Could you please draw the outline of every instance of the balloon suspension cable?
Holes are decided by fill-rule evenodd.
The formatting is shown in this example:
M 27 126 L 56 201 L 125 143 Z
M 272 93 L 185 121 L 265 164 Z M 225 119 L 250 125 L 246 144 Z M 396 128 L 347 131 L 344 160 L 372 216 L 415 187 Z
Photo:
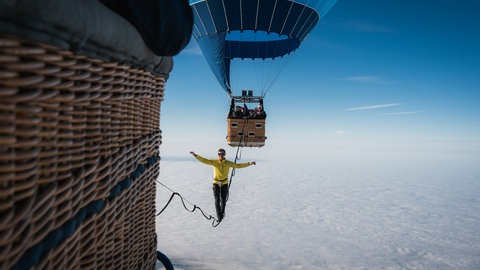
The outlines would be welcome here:
M 232 97 L 232 89 L 230 85 L 227 86 L 227 92 L 226 90 L 228 98 L 231 99 Z
M 291 56 L 293 52 L 292 52 L 287 55 L 282 56 L 284 59 L 280 65 L 279 63 L 279 67 L 275 75 L 270 84 L 263 89 L 262 88 L 261 95 L 263 99 L 271 89 L 272 88 L 274 83 L 277 81 L 281 74 L 283 70 L 288 64 L 291 59 Z

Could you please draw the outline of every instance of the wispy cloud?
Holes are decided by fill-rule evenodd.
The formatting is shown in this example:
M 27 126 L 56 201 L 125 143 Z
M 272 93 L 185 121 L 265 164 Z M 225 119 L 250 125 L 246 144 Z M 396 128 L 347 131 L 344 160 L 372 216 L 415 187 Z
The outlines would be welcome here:
M 350 108 L 345 109 L 349 111 L 365 110 L 378 109 L 392 107 L 396 106 L 400 106 L 402 104 L 396 103 L 389 103 L 391 104 L 387 104 L 373 105 L 365 106 Z
M 378 76 L 351 76 L 349 77 L 343 78 L 343 80 L 356 82 L 371 83 L 377 83 L 382 81 L 380 77 Z
M 351 76 L 342 78 L 342 80 L 347 81 L 362 83 L 371 84 L 390 84 L 393 82 L 388 81 L 383 78 L 379 76 L 367 75 L 360 75 L 358 76 Z
M 406 111 L 404 112 L 396 112 L 388 113 L 384 113 L 384 115 L 406 115 L 417 114 L 426 112 L 424 111 Z

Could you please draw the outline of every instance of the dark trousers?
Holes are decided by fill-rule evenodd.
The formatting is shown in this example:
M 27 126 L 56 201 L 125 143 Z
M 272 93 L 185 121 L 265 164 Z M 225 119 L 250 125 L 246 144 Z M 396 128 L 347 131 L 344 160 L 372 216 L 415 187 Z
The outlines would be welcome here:
M 217 211 L 217 217 L 219 221 L 223 219 L 227 199 L 229 190 L 228 184 L 223 185 L 213 184 L 213 190 L 215 201 L 216 213 Z

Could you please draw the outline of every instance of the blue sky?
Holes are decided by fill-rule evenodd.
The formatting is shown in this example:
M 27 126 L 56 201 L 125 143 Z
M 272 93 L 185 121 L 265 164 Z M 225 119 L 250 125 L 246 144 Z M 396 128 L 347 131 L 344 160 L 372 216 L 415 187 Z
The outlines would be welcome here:
M 480 0 L 364 0 L 339 0 L 306 39 L 292 56 L 265 98 L 265 106 L 268 112 L 267 125 L 267 144 L 264 149 L 285 143 L 293 146 L 299 143 L 322 145 L 376 144 L 386 145 L 393 144 L 400 145 L 432 143 L 441 147 L 449 145 L 463 149 L 480 148 L 480 15 Z M 211 143 L 225 148 L 226 116 L 229 105 L 228 97 L 212 74 L 193 38 L 187 48 L 174 58 L 175 64 L 166 87 L 166 93 L 161 112 L 161 126 L 163 133 L 163 143 Z

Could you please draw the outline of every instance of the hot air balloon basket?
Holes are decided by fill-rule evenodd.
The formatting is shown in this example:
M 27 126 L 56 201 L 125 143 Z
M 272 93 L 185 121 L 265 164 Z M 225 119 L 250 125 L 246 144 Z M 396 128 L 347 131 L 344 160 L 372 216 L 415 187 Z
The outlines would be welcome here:
M 165 79 L 149 72 L 113 62 L 106 62 L 78 55 L 63 49 L 6 35 L 0 33 L 0 263 L 0 269 L 122 269 L 154 269 L 156 260 L 155 213 L 155 185 L 153 180 L 157 178 L 159 169 L 160 121 L 160 103 L 163 99 Z

